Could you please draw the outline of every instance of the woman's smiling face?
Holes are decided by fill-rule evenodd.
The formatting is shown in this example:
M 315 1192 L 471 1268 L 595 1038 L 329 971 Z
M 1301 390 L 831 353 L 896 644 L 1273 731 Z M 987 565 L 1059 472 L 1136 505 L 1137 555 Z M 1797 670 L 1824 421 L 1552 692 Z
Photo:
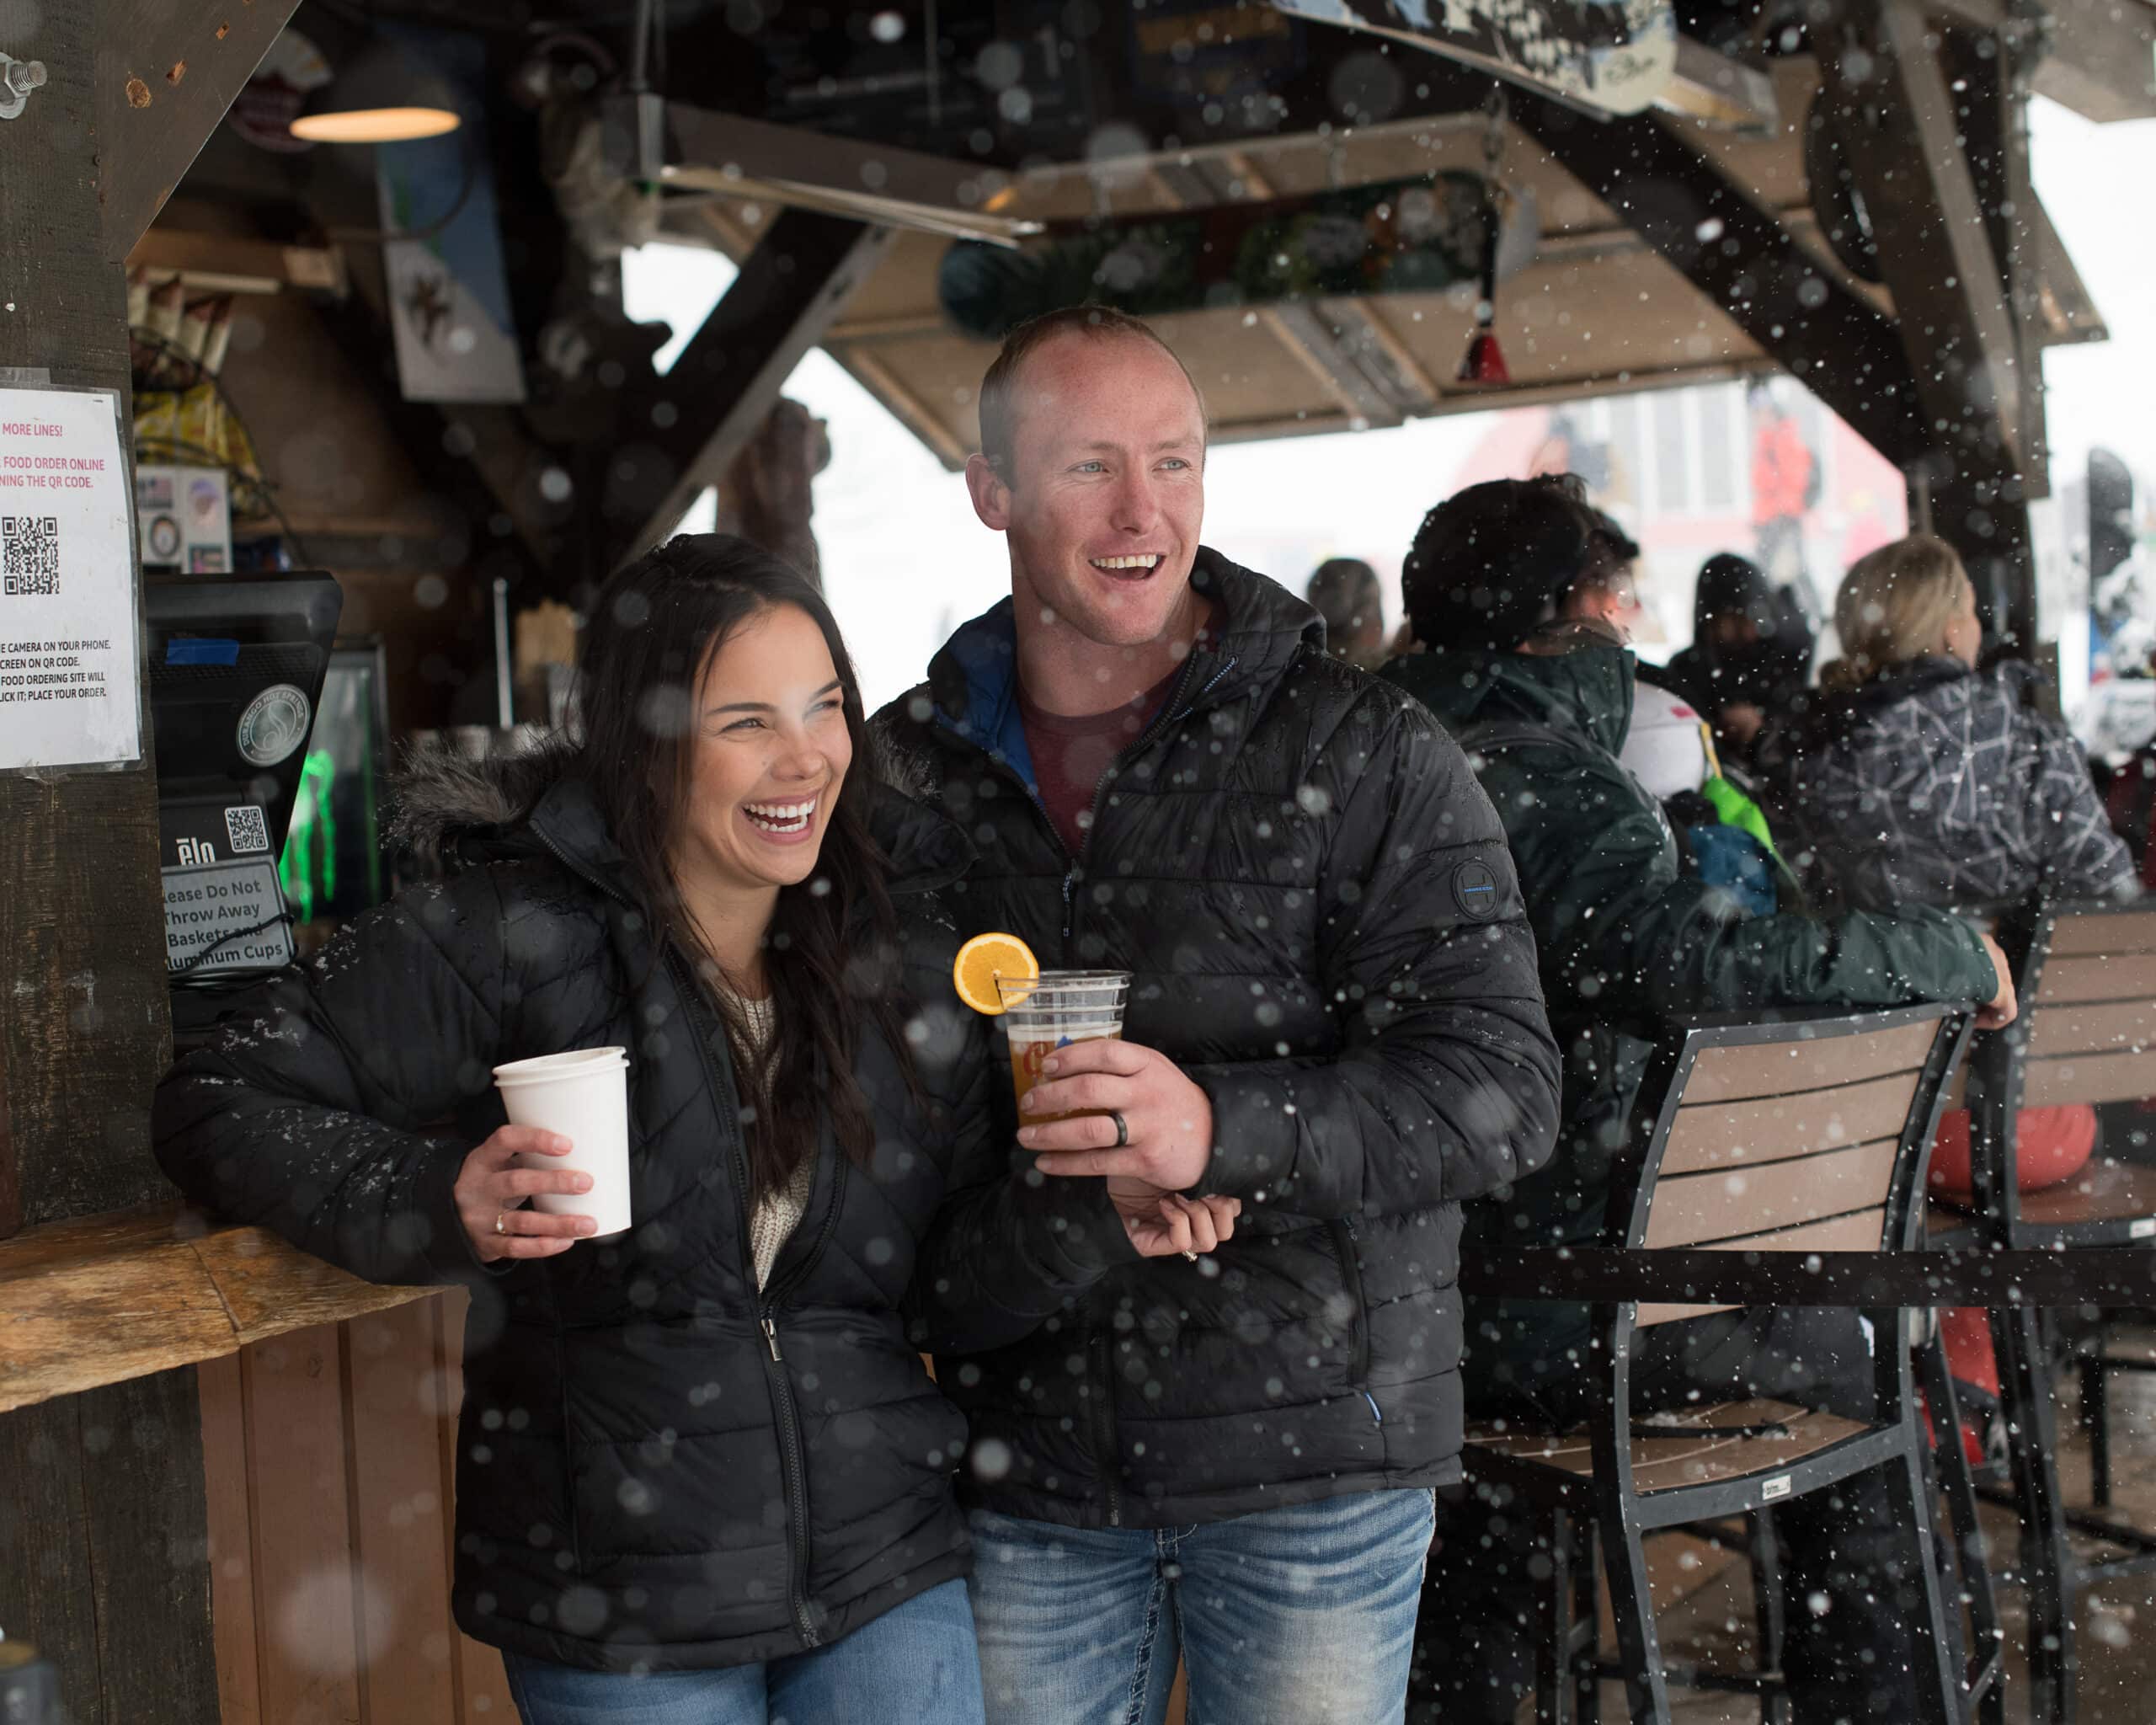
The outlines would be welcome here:
M 842 686 L 822 632 L 809 614 L 791 604 L 771 606 L 741 624 L 707 660 L 692 705 L 690 798 L 673 852 L 674 873 L 682 885 L 731 895 L 800 884 L 813 872 L 853 749 L 844 713 Z

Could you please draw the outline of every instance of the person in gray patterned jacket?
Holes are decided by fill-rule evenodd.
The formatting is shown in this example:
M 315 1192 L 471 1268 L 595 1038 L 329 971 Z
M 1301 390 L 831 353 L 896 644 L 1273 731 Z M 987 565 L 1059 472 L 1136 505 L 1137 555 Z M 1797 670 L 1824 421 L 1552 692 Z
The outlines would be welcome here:
M 1844 656 L 1826 667 L 1806 711 L 1764 739 L 1758 757 L 1777 836 L 1817 899 L 1844 908 L 1890 912 L 1911 903 L 1965 906 L 1993 905 L 2043 887 L 2068 896 L 2132 893 L 2136 878 L 2128 849 L 2111 830 L 2081 752 L 2064 727 L 2027 703 L 2031 668 L 2012 661 L 1983 673 L 1976 669 L 1980 633 L 1973 589 L 1954 549 L 1940 539 L 1917 534 L 1879 548 L 1853 565 L 1838 593 L 1834 614 Z

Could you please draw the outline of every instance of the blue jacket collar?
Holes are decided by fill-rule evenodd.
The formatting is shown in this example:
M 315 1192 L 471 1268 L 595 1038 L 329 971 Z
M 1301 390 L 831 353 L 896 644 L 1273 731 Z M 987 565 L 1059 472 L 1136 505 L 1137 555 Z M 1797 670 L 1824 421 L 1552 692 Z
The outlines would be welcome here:
M 1322 651 L 1323 624 L 1314 610 L 1268 579 L 1238 566 L 1209 548 L 1200 547 L 1193 564 L 1193 585 L 1219 602 L 1222 615 L 1214 638 L 1193 656 L 1196 662 L 1183 685 L 1185 711 L 1226 699 L 1258 678 L 1277 675 L 1306 644 Z M 1031 789 L 1037 783 L 1017 694 L 1017 650 L 1013 601 L 1007 597 L 957 630 L 929 666 L 928 692 L 937 724 L 1012 769 Z

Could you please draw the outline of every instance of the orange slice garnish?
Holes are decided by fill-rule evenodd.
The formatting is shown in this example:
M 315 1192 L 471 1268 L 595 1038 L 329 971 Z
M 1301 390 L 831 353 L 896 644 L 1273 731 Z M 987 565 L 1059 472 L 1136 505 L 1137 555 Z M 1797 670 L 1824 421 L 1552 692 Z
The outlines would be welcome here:
M 1008 933 L 991 932 L 975 936 L 963 945 L 955 958 L 953 971 L 953 985 L 961 1001 L 976 1012 L 988 1015 L 1001 1015 L 1007 1003 L 999 984 L 1037 982 L 1041 972 L 1036 957 L 1022 940 Z

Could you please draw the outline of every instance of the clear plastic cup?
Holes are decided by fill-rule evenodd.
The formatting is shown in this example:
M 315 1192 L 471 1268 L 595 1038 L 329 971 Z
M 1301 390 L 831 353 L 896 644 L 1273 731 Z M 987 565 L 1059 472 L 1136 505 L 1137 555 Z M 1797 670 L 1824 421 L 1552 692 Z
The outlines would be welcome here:
M 604 1239 L 619 1234 L 632 1225 L 629 1172 L 626 1048 L 608 1047 L 575 1050 L 512 1062 L 493 1068 L 510 1122 L 552 1131 L 569 1139 L 574 1148 L 563 1156 L 518 1156 L 519 1166 L 584 1172 L 593 1182 L 589 1192 L 535 1194 L 531 1207 L 550 1215 L 590 1215 L 597 1226 L 593 1237 Z
M 1022 1098 L 1041 1081 L 1043 1062 L 1054 1049 L 1083 1040 L 1120 1037 L 1131 974 L 1122 970 L 1044 971 L 1038 980 L 996 979 L 1005 1008 L 1002 1020 L 1007 1033 L 1015 1089 L 1023 1124 L 1037 1124 L 1096 1111 L 1082 1110 L 1052 1114 L 1026 1114 Z

